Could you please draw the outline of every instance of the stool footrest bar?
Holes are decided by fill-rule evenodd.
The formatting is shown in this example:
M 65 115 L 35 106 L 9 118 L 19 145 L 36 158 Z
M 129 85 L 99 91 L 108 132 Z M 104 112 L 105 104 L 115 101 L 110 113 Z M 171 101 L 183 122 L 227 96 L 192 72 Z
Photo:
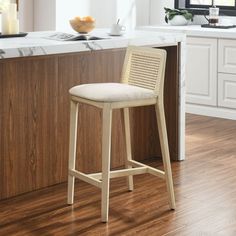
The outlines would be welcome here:
M 74 170 L 69 170 L 69 175 L 73 176 L 81 180 L 86 182 L 99 188 L 101 188 L 102 184 L 103 183 L 99 180 L 88 175 L 78 171 Z
M 111 171 L 110 174 L 110 178 L 115 178 L 128 176 L 132 175 L 136 175 L 148 173 L 147 168 L 145 167 L 137 167 L 139 168 L 135 168 L 131 169 L 133 168 L 119 170 Z M 97 173 L 93 174 L 89 174 L 89 176 L 95 179 L 102 179 L 102 173 Z
M 161 170 L 154 168 L 139 162 L 133 160 L 129 160 L 128 163 L 129 164 L 132 166 L 137 167 L 146 167 L 147 169 L 147 173 L 154 175 L 163 179 L 165 179 L 165 172 Z

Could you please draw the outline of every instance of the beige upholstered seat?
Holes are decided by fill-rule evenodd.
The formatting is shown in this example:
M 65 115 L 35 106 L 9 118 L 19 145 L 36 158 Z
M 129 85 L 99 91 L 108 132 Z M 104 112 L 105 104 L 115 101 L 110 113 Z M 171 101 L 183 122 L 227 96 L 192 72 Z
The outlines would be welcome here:
M 68 204 L 73 204 L 74 198 L 74 183 L 75 177 L 102 189 L 102 201 L 101 214 L 103 223 L 108 221 L 109 199 L 109 192 L 110 178 L 127 176 L 129 190 L 133 191 L 133 175 L 148 173 L 157 176 L 166 180 L 169 204 L 171 209 L 175 209 L 175 200 L 170 162 L 168 142 L 165 118 L 163 98 L 166 55 L 166 51 L 161 49 L 156 49 L 141 47 L 135 47 L 129 46 L 127 50 L 122 73 L 121 83 L 109 83 L 87 84 L 76 86 L 70 89 L 71 101 L 70 130 L 69 163 L 68 188 Z M 85 174 L 75 169 L 76 156 L 78 105 L 80 103 L 85 103 L 102 109 L 103 116 L 102 135 L 102 172 L 93 174 Z M 161 148 L 164 167 L 164 171 L 153 168 L 136 161 L 132 159 L 130 132 L 129 107 L 143 106 L 154 105 L 156 110 L 157 123 Z M 120 108 L 124 109 L 124 119 L 126 143 L 126 150 L 127 154 L 125 168 L 122 170 L 110 171 L 111 134 L 112 120 L 112 110 Z
M 108 102 L 112 102 L 136 100 L 141 100 L 145 99 L 154 98 L 156 97 L 155 93 L 151 90 L 132 85 L 120 83 L 96 83 L 94 84 L 85 84 L 73 87 L 69 91 L 71 95 L 95 101 Z

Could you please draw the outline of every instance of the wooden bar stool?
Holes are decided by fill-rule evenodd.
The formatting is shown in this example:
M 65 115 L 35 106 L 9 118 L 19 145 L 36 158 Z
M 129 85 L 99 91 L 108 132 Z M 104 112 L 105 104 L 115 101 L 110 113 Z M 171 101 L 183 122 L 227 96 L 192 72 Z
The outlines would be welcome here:
M 175 201 L 169 153 L 169 151 L 164 111 L 163 98 L 163 92 L 165 72 L 166 56 L 166 51 L 161 49 L 155 49 L 142 47 L 128 46 L 126 54 L 123 69 L 121 83 L 108 83 L 86 84 L 76 86 L 70 89 L 71 101 L 70 126 L 69 163 L 68 194 L 68 204 L 73 204 L 74 192 L 74 180 L 77 178 L 102 189 L 101 214 L 102 222 L 108 222 L 109 196 L 109 184 L 110 178 L 125 176 L 128 178 L 128 186 L 129 190 L 133 191 L 133 175 L 148 173 L 157 176 L 166 180 L 169 203 L 170 209 L 175 209 Z M 76 154 L 77 130 L 78 110 L 78 103 L 85 103 L 102 109 L 103 114 L 102 125 L 102 173 L 86 174 L 75 170 Z M 158 129 L 160 140 L 163 161 L 164 167 L 164 171 L 143 164 L 132 159 L 131 148 L 129 114 L 129 107 L 146 106 L 149 105 L 155 105 Z M 113 171 L 110 170 L 111 134 L 112 114 L 112 110 L 124 108 L 124 117 L 127 155 L 126 162 L 126 169 Z

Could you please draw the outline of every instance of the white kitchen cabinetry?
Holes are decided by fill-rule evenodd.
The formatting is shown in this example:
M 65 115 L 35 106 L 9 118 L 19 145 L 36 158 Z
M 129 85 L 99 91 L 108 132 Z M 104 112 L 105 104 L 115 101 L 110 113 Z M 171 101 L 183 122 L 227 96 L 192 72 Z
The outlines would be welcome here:
M 196 114 L 231 119 L 236 120 L 236 33 L 235 29 L 215 29 L 203 28 L 199 25 L 177 26 L 171 26 L 167 25 L 157 26 L 153 26 L 143 27 L 147 30 L 167 32 L 177 32 L 186 34 L 187 49 L 186 52 L 187 56 L 186 61 L 186 112 Z
M 187 37 L 187 52 L 186 75 L 186 111 L 190 113 L 225 118 L 236 120 L 236 40 L 214 38 L 192 37 Z
M 207 38 L 199 38 L 187 37 L 187 54 L 186 77 L 186 88 L 187 90 L 186 95 L 186 99 L 187 103 L 194 103 L 199 104 L 217 106 L 217 39 Z
M 218 78 L 219 82 L 218 83 L 218 106 L 226 108 L 230 108 L 235 109 L 236 112 L 236 40 L 223 39 L 219 39 L 218 46 L 218 50 L 219 54 L 218 59 L 218 73 L 219 71 Z
M 218 69 L 219 67 L 219 72 L 227 73 L 231 73 L 236 74 L 236 40 L 232 40 L 220 39 L 219 41 L 219 45 L 218 49 L 219 53 L 219 62 Z
M 218 78 L 218 105 L 222 107 L 226 107 L 236 109 L 236 74 L 227 74 L 219 73 Z

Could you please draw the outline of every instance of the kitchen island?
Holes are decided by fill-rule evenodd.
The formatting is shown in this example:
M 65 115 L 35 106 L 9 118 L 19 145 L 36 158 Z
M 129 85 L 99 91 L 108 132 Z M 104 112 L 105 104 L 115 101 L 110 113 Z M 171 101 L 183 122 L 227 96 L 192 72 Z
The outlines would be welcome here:
M 184 75 L 185 65 L 184 61 L 185 43 L 185 35 L 176 33 L 172 34 L 166 33 L 135 31 L 120 37 L 109 37 L 106 30 L 97 30 L 92 34 L 106 39 L 93 41 L 77 41 L 63 42 L 44 39 L 53 32 L 40 32 L 30 33 L 24 38 L 0 39 L 0 46 L 0 194 L 0 199 L 6 198 L 66 181 L 68 166 L 69 117 L 69 96 L 68 91 L 72 86 L 85 83 L 110 82 L 119 82 L 125 53 L 125 48 L 129 45 L 147 46 L 167 49 L 167 60 L 165 90 L 165 103 L 167 127 L 171 159 L 176 160 L 184 160 L 185 126 L 185 113 L 184 106 L 185 80 Z M 84 158 L 77 158 L 77 169 L 87 172 L 99 171 L 101 167 L 101 145 L 100 141 L 101 129 L 101 115 L 99 110 L 89 106 L 81 105 L 79 117 L 78 155 Z M 161 156 L 158 135 L 155 118 L 154 108 L 151 106 L 142 108 L 134 108 L 131 112 L 131 133 L 134 159 L 141 160 Z M 122 114 L 118 109 L 114 112 L 112 142 L 112 168 L 122 166 L 124 162 L 125 149 Z

